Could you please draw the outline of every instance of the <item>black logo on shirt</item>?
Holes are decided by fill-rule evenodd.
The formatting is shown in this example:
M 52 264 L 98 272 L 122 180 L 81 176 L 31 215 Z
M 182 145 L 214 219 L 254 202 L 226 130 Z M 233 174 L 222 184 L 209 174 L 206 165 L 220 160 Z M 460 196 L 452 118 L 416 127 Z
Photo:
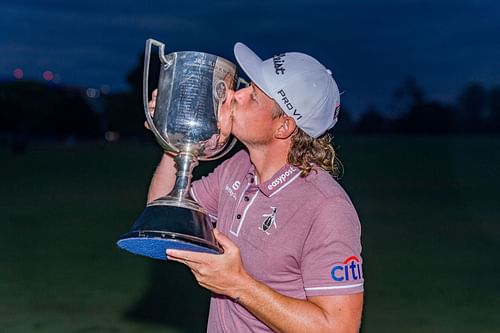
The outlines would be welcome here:
M 293 116 L 297 119 L 295 120 L 299 120 L 303 117 L 302 116 L 293 105 L 287 97 L 285 91 L 282 89 L 277 92 L 281 97 L 282 102 L 283 102 L 288 110 L 291 111 L 293 110 Z
M 275 207 L 270 207 L 271 209 L 271 213 L 269 214 L 265 214 L 261 215 L 266 219 L 264 219 L 262 225 L 258 229 L 264 232 L 268 235 L 270 235 L 269 229 L 270 230 L 273 225 L 275 229 L 277 228 L 276 221 L 276 217 L 277 208 Z

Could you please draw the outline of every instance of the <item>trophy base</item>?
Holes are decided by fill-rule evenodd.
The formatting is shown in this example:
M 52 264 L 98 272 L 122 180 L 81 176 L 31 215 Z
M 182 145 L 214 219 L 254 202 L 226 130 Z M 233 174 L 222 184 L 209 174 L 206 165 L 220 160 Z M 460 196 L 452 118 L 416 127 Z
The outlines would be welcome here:
M 213 234 L 213 229 L 210 217 L 200 209 L 193 209 L 192 204 L 188 202 L 186 208 L 182 202 L 176 202 L 162 198 L 148 205 L 140 216 L 136 221 L 130 231 L 121 237 L 117 242 L 117 246 L 134 254 L 161 260 L 167 260 L 166 249 L 175 249 L 216 254 L 222 253 L 222 249 L 218 245 Z
M 166 253 L 166 249 L 174 249 L 206 253 L 219 254 L 219 250 L 209 248 L 203 245 L 199 245 L 192 242 L 192 240 L 187 241 L 181 239 L 182 235 L 168 235 L 173 238 L 164 238 L 165 233 L 159 232 L 147 232 L 151 235 L 146 236 L 130 237 L 118 240 L 117 244 L 120 248 L 134 254 L 161 260 L 167 260 Z

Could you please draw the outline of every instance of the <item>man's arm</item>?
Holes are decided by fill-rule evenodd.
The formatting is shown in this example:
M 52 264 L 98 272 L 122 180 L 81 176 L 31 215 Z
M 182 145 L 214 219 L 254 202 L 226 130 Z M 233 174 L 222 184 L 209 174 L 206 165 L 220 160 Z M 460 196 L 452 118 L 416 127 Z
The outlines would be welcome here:
M 169 193 L 173 188 L 175 184 L 177 170 L 175 164 L 173 157 L 165 153 L 164 153 L 160 162 L 156 169 L 151 181 L 147 197 L 147 201 L 148 203 L 165 195 Z
M 164 153 L 160 162 L 156 169 L 151 181 L 147 197 L 147 203 L 166 195 L 174 188 L 176 177 L 176 170 L 175 163 L 172 156 L 171 156 L 166 153 Z M 153 118 L 155 109 L 158 90 L 156 88 L 152 93 L 152 98 L 148 104 L 148 110 Z M 146 120 L 143 125 L 148 129 L 150 129 Z
M 363 302 L 363 293 L 338 296 L 319 296 L 311 297 L 306 300 L 301 300 L 285 296 L 277 292 L 253 278 L 245 271 L 241 259 L 239 249 L 232 241 L 221 233 L 216 230 L 215 235 L 218 241 L 224 249 L 224 253 L 220 255 L 173 250 L 167 250 L 168 259 L 184 263 L 189 267 L 200 285 L 215 293 L 227 296 L 236 300 L 260 320 L 277 332 L 289 333 L 302 332 L 328 332 L 351 333 L 358 332 L 360 325 Z
M 252 279 L 247 282 L 245 288 L 239 297 L 239 303 L 252 313 L 260 320 L 277 332 L 329 332 L 354 333 L 359 331 L 363 304 L 363 293 L 348 295 L 319 296 L 311 297 L 306 300 L 301 300 L 281 295 L 264 284 Z

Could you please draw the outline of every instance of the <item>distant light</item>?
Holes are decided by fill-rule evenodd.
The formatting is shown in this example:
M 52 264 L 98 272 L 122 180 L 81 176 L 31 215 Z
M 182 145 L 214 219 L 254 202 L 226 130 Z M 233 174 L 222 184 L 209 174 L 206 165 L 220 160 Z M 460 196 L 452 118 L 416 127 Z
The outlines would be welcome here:
M 104 85 L 100 87 L 102 88 L 100 89 L 102 94 L 106 94 L 105 95 L 110 93 L 110 86 L 108 85 Z
M 51 70 L 47 70 L 43 72 L 43 79 L 47 81 L 50 81 L 54 79 L 54 75 Z
M 86 95 L 90 98 L 98 98 L 100 95 L 100 91 L 96 89 L 92 88 L 87 88 L 86 93 Z
M 105 133 L 105 140 L 109 142 L 116 142 L 118 141 L 120 137 L 119 132 L 115 131 L 108 131 L 106 132 Z
M 20 68 L 15 68 L 13 72 L 13 77 L 14 75 L 15 79 L 19 80 L 23 78 L 24 77 L 24 73 L 22 69 Z

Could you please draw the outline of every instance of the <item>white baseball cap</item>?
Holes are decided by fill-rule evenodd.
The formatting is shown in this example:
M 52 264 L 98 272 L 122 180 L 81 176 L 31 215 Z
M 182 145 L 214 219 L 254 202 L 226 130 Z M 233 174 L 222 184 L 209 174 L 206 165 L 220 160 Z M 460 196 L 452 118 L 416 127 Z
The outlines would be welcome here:
M 235 43 L 234 50 L 236 60 L 247 75 L 264 93 L 278 103 L 286 114 L 294 118 L 299 128 L 312 137 L 316 138 L 322 135 L 336 124 L 340 107 L 340 96 L 338 87 L 332 76 L 332 72 L 311 56 L 302 53 L 290 52 L 276 55 L 264 61 L 245 45 L 241 43 Z

